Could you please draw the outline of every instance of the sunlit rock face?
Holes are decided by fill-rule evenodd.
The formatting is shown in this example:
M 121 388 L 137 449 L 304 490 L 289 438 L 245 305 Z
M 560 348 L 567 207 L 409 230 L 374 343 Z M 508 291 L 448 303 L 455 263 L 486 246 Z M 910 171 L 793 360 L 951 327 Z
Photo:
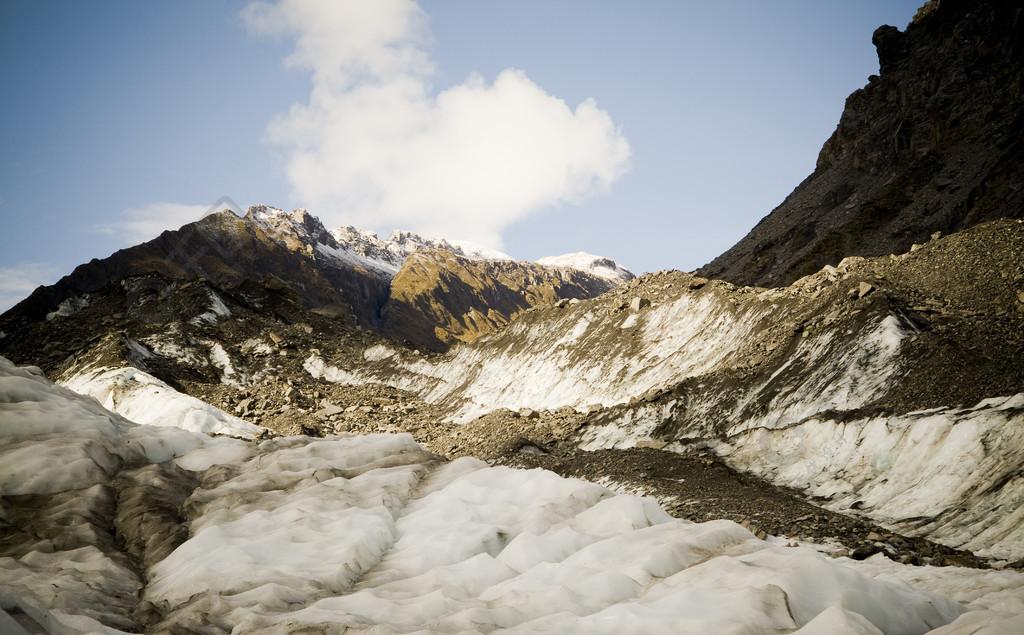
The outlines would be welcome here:
M 408 257 L 393 278 L 388 299 L 381 311 L 382 331 L 397 341 L 407 341 L 426 350 L 442 351 L 459 342 L 471 342 L 487 334 L 496 332 L 524 312 L 534 307 L 552 306 L 559 302 L 572 301 L 594 297 L 615 287 L 616 281 L 573 267 L 549 267 L 525 261 L 469 259 L 445 250 L 419 250 Z

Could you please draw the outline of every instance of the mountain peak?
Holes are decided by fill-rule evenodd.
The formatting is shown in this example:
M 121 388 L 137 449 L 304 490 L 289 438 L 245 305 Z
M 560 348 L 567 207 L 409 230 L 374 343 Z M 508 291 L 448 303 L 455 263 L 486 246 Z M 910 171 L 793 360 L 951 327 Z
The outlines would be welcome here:
M 636 277 L 633 273 L 610 258 L 580 251 L 556 256 L 551 256 L 538 259 L 536 262 L 542 266 L 574 269 L 586 272 L 616 284 L 627 282 Z
M 427 236 L 408 230 L 394 230 L 386 239 L 374 232 L 348 225 L 328 231 L 320 220 L 303 208 L 288 211 L 268 205 L 254 205 L 249 208 L 245 219 L 258 225 L 273 238 L 293 251 L 304 251 L 312 256 L 342 262 L 347 266 L 357 265 L 388 278 L 393 277 L 412 254 L 424 250 L 441 250 L 469 260 L 484 261 L 512 261 L 517 259 L 504 252 L 467 241 Z M 618 264 L 613 259 L 580 251 L 536 260 L 540 266 L 586 272 L 616 285 L 634 278 L 634 274 Z

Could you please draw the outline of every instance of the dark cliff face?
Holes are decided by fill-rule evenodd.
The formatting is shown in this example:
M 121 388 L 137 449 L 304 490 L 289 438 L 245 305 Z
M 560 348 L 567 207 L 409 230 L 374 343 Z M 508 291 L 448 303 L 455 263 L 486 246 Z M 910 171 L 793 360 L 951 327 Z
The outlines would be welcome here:
M 950 232 L 998 217 L 1024 217 L 1024 0 L 946 0 L 926 3 L 905 31 L 882 25 L 871 38 L 878 51 L 880 74 L 849 96 L 838 127 L 821 149 L 815 171 L 737 244 L 700 270 L 700 274 L 749 285 L 781 286 L 850 255 L 881 255 L 906 252 L 913 243 L 924 243 L 934 231 Z

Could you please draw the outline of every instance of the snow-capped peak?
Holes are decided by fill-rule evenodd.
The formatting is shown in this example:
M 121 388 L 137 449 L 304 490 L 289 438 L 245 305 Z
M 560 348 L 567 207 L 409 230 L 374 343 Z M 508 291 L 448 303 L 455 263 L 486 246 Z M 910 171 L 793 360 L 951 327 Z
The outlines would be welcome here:
M 633 279 L 635 275 L 609 258 L 584 252 L 576 252 L 555 256 L 541 258 L 536 261 L 540 265 L 548 267 L 565 268 L 580 270 L 615 283 L 620 284 Z
M 419 249 L 430 248 L 444 249 L 471 260 L 513 260 L 512 256 L 498 250 L 484 247 L 468 241 L 452 240 L 440 238 L 428 238 L 412 232 L 396 230 L 387 241 L 398 249 L 405 251 L 407 255 Z
M 258 221 L 267 221 L 273 218 L 290 215 L 289 213 L 282 209 L 267 205 L 256 205 L 248 207 L 247 215 Z
M 369 266 L 395 274 L 409 255 L 423 249 L 442 249 L 471 260 L 512 260 L 511 256 L 502 252 L 463 241 L 454 241 L 443 239 L 427 238 L 415 233 L 395 230 L 388 239 L 383 239 L 373 232 L 346 225 L 331 232 L 339 247 L 361 259 Z
M 387 277 L 393 277 L 412 253 L 426 249 L 440 249 L 470 260 L 515 260 L 509 254 L 467 241 L 427 237 L 413 232 L 396 230 L 386 239 L 371 231 L 347 225 L 328 232 L 319 220 L 300 207 L 290 212 L 266 204 L 249 207 L 246 217 L 261 227 L 276 240 L 291 249 L 304 251 L 313 257 L 365 268 Z M 611 259 L 583 252 L 577 252 L 558 256 L 542 258 L 535 263 L 545 267 L 580 270 L 618 285 L 632 279 L 634 275 Z

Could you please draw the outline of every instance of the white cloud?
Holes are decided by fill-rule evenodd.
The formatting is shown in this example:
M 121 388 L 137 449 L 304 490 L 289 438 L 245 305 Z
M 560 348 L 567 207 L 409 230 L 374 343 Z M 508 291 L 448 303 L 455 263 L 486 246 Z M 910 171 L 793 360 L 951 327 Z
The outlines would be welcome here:
M 7 310 L 29 295 L 39 286 L 55 282 L 59 277 L 59 268 L 49 264 L 28 262 L 0 268 L 0 313 Z
M 606 191 L 629 167 L 630 147 L 607 112 L 588 99 L 574 108 L 546 92 L 517 69 L 504 70 L 491 84 L 477 75 L 435 94 L 430 84 L 434 64 L 424 49 L 429 39 L 426 16 L 414 2 L 398 0 L 319 2 L 283 0 L 273 4 L 257 3 L 246 8 L 242 16 L 251 33 L 295 37 L 296 46 L 286 63 L 312 71 L 312 89 L 308 103 L 296 104 L 272 123 L 268 131 L 271 142 L 288 150 L 287 175 L 297 201 L 331 224 L 347 224 L 382 229 L 397 227 L 500 247 L 502 229 L 533 212 Z
M 132 245 L 153 239 L 166 230 L 177 229 L 185 224 L 199 220 L 215 209 L 207 205 L 198 205 L 164 202 L 157 202 L 123 211 L 116 222 L 102 225 L 97 228 L 99 232 L 115 235 L 126 244 Z

